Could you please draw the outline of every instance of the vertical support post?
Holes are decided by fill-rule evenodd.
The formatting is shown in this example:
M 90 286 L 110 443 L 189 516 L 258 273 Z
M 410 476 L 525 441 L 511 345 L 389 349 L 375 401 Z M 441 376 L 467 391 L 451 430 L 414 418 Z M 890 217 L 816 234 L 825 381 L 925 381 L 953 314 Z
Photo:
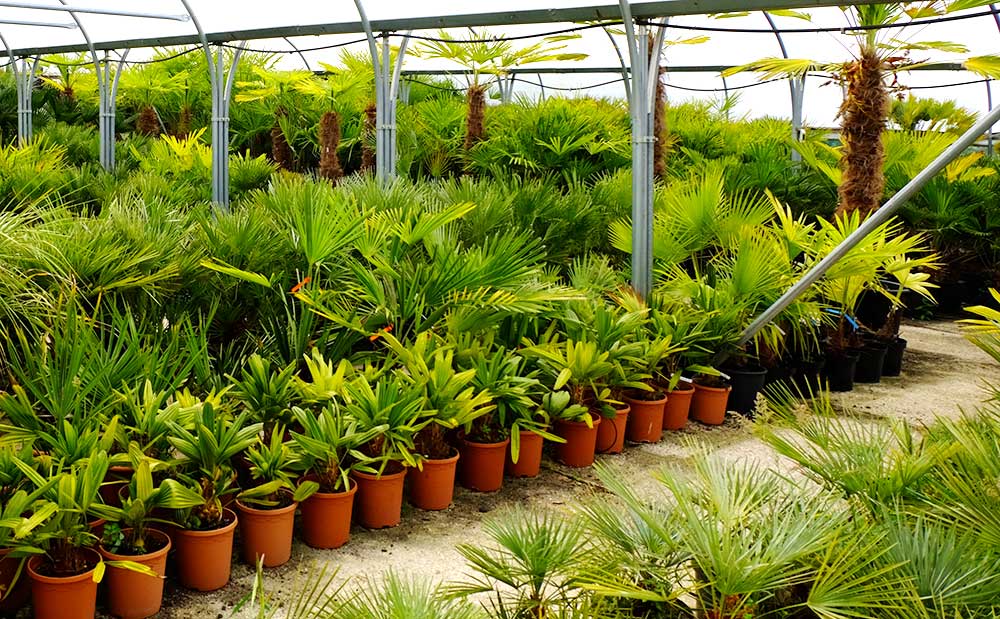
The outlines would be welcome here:
M 392 68 L 391 75 L 387 75 L 387 88 L 388 154 L 388 163 L 386 173 L 386 179 L 396 179 L 398 163 L 397 118 L 397 109 L 400 96 L 402 67 L 404 62 L 406 51 L 410 41 L 410 30 L 402 38 L 396 60 Z M 388 67 L 388 56 L 386 63 Z
M 9 55 L 15 79 L 17 102 L 18 134 L 18 145 L 23 147 L 30 143 L 33 137 L 33 120 L 32 99 L 34 82 L 40 59 L 36 58 L 29 64 L 27 59 L 18 59 Z M 8 55 L 11 50 L 8 46 Z
M 130 51 L 126 49 L 117 62 L 117 68 L 112 78 L 111 67 L 112 63 L 107 51 L 98 69 L 99 105 L 99 125 L 100 163 L 103 169 L 109 172 L 114 170 L 116 163 L 116 96 L 125 61 Z
M 630 112 L 632 127 L 632 285 L 637 295 L 646 300 L 652 288 L 653 246 L 653 218 L 654 176 L 653 147 L 655 141 L 653 103 L 659 71 L 659 55 L 665 35 L 665 23 L 661 23 L 651 51 L 648 39 L 649 34 L 647 25 L 633 22 L 629 0 L 619 0 L 628 43 L 631 72 Z
M 652 137 L 649 130 L 649 99 L 646 95 L 647 85 L 648 48 L 646 26 L 634 24 L 628 0 L 619 0 L 626 32 L 631 70 L 630 110 L 632 141 L 632 287 L 641 298 L 647 299 L 652 287 L 652 221 L 653 213 L 650 188 L 651 180 L 647 143 Z
M 229 203 L 229 127 L 230 123 L 229 110 L 237 66 L 247 43 L 243 40 L 234 53 L 227 73 L 225 52 L 222 45 L 218 45 L 214 54 L 209 54 L 212 94 L 212 116 L 211 120 L 212 136 L 212 201 L 223 210 L 227 210 Z

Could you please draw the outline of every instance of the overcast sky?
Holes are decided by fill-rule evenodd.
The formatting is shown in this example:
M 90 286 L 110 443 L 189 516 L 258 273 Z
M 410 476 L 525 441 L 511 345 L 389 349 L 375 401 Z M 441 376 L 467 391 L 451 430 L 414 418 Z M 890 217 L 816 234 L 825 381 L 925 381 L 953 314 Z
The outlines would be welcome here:
M 276 26 L 358 21 L 354 0 L 190 0 L 205 31 L 215 32 Z M 710 33 L 710 40 L 704 44 L 668 46 L 665 57 L 668 65 L 737 65 L 781 53 L 772 34 Z M 599 0 L 505 0 L 501 2 L 461 0 L 366 0 L 365 4 L 371 20 L 408 17 L 596 4 Z M 939 40 L 959 42 L 970 48 L 970 55 L 1000 54 L 1000 32 L 991 16 L 931 26 L 907 35 L 911 40 Z M 195 28 L 188 22 L 87 15 L 80 17 L 92 39 L 99 41 L 193 33 Z M 787 83 L 781 82 L 740 90 L 735 116 L 791 116 Z M 790 56 L 832 61 L 846 58 L 852 39 L 838 34 L 786 34 L 785 39 Z M 806 97 L 806 123 L 815 126 L 832 126 L 841 97 L 840 88 L 813 77 L 808 81 Z M 79 30 L 0 25 L 0 31 L 13 48 L 81 41 Z M 668 95 L 672 100 L 722 99 L 722 93 L 686 91 L 682 89 L 720 89 L 723 85 L 718 74 L 677 73 L 668 76 Z M 614 50 L 602 30 L 590 30 L 578 40 L 567 42 L 567 51 L 586 53 L 588 58 L 571 66 L 605 67 L 618 65 Z M 987 109 L 987 84 L 982 83 L 942 89 L 917 89 L 915 95 L 957 100 L 961 105 L 981 113 Z M 181 0 L 74 0 L 74 5 L 175 14 L 184 12 Z M 672 19 L 671 25 L 741 28 L 768 28 L 760 13 L 728 20 L 699 16 Z M 900 82 L 917 88 L 979 79 L 968 72 L 934 72 L 903 73 Z M 566 88 L 600 83 L 615 77 L 606 75 L 545 75 L 545 84 Z M 0 8 L 0 18 L 47 21 L 70 22 L 65 14 Z M 514 35 L 541 33 L 569 27 L 572 23 L 490 28 L 490 33 Z M 809 10 L 814 25 L 846 27 L 846 19 L 837 8 Z M 356 39 L 357 35 L 296 38 L 298 46 L 307 48 Z M 455 68 L 446 62 L 407 57 L 405 68 Z M 338 50 L 307 52 L 304 56 L 315 66 L 320 61 L 336 64 Z M 592 96 L 622 97 L 621 83 L 588 90 Z M 961 55 L 917 52 L 914 58 L 947 61 L 961 60 Z M 789 17 L 776 17 L 779 28 L 803 28 L 811 24 Z M 290 47 L 285 41 L 255 41 L 254 47 L 289 51 Z M 753 75 L 744 74 L 727 79 L 730 88 L 757 82 Z M 667 40 L 690 37 L 700 33 L 671 28 Z M 282 66 L 303 67 L 302 59 L 294 54 L 282 59 Z M 538 87 L 518 83 L 516 93 L 538 94 Z M 36 0 L 40 4 L 58 4 L 58 0 Z

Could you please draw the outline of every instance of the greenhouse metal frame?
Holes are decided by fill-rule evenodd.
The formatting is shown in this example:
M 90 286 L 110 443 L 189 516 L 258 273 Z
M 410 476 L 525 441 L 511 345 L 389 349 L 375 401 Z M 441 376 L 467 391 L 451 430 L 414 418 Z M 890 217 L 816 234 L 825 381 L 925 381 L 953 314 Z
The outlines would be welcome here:
M 670 17 L 719 13 L 813 8 L 839 5 L 829 0 L 666 0 L 634 3 L 629 0 L 606 4 L 391 19 L 369 20 L 363 0 L 353 0 L 359 20 L 214 32 L 204 30 L 192 0 L 178 0 L 184 10 L 175 14 L 142 12 L 72 5 L 66 0 L 53 4 L 15 0 L 0 0 L 0 54 L 7 57 L 15 78 L 17 93 L 18 138 L 22 144 L 32 138 L 31 92 L 42 54 L 88 52 L 98 78 L 100 163 L 107 170 L 115 168 L 115 100 L 120 76 L 130 49 L 199 44 L 208 62 L 212 99 L 212 197 L 218 208 L 228 208 L 229 162 L 229 108 L 233 92 L 235 69 L 248 41 L 282 38 L 309 64 L 292 37 L 338 34 L 364 34 L 374 69 L 376 97 L 376 177 L 385 183 L 394 178 L 396 169 L 396 109 L 400 96 L 403 59 L 413 30 L 594 21 L 620 23 L 626 31 L 627 58 L 619 52 L 621 68 L 569 70 L 565 72 L 617 72 L 625 84 L 632 129 L 632 286 L 641 297 L 647 296 L 652 286 L 653 150 L 653 112 L 655 85 L 660 68 L 658 53 L 651 54 L 646 37 L 654 36 L 653 50 L 661 50 Z M 750 325 L 741 336 L 740 343 L 746 343 L 859 242 L 889 218 L 928 181 L 1000 121 L 1000 107 L 993 109 L 990 95 L 990 110 L 889 200 Z M 191 23 L 194 34 L 101 41 L 92 38 L 79 15 L 110 16 Z M 44 46 L 13 47 L 3 35 L 5 26 L 79 30 L 82 43 Z M 797 139 L 803 131 L 804 77 L 789 79 L 793 132 Z M 2 8 L 67 14 L 73 22 L 4 18 Z M 790 57 L 780 30 L 768 13 L 764 13 L 784 58 Z M 402 37 L 397 58 L 391 62 L 390 36 Z M 500 84 L 504 100 L 511 99 L 513 77 Z M 228 68 L 223 45 L 237 43 Z M 682 69 L 691 72 L 717 70 L 726 68 L 706 66 Z M 1000 14 L 992 3 L 989 10 L 1000 29 Z M 542 74 L 540 69 L 526 69 L 517 73 Z M 863 0 L 854 4 L 879 4 L 875 1 Z M 117 60 L 110 57 L 114 51 L 121 52 Z M 947 71 L 962 67 L 940 67 Z

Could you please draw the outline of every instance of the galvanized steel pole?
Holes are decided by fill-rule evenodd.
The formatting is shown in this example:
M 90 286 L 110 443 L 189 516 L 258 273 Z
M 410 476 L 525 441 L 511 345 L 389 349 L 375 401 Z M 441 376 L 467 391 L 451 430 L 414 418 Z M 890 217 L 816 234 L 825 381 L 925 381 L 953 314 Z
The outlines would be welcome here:
M 775 303 L 761 314 L 742 334 L 739 341 L 741 345 L 747 343 L 762 329 L 773 320 L 797 298 L 823 277 L 827 270 L 843 257 L 855 246 L 892 216 L 896 211 L 918 192 L 923 186 L 972 145 L 1000 119 L 1000 106 L 980 120 L 946 149 L 881 207 L 868 217 L 858 228 L 806 273 L 803 278 L 786 291 Z

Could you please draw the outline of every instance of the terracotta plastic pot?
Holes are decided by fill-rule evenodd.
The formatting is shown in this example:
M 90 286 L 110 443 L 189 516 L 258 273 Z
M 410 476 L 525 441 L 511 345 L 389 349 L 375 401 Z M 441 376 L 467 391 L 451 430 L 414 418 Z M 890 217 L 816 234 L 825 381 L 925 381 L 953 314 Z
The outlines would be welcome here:
M 414 469 L 409 473 L 410 485 L 409 499 L 411 504 L 420 509 L 430 511 L 437 511 L 447 509 L 453 500 L 457 465 L 459 457 L 457 450 L 451 458 L 439 459 L 429 459 L 422 462 L 422 468 Z
M 228 583 L 231 569 L 234 532 L 238 523 L 237 515 L 231 510 L 226 509 L 224 519 L 228 524 L 213 530 L 202 531 L 177 528 L 172 536 L 175 547 L 175 558 L 178 580 L 183 587 L 200 591 L 212 591 L 222 588 Z
M 617 454 L 623 451 L 630 411 L 630 407 L 626 405 L 621 409 L 616 409 L 614 418 L 603 417 L 602 422 L 598 427 L 596 445 L 595 449 L 597 453 L 606 453 Z
M 598 429 L 601 422 L 601 416 L 591 413 L 593 427 L 589 427 L 585 422 L 577 422 L 560 420 L 556 426 L 557 434 L 564 439 L 565 443 L 557 444 L 556 450 L 559 461 L 568 466 L 579 468 L 591 466 L 594 462 Z
M 329 549 L 338 548 L 346 544 L 350 537 L 350 530 L 354 501 L 358 486 L 354 480 L 349 480 L 350 487 L 347 491 L 332 493 L 317 492 L 300 504 L 302 519 L 302 540 L 311 547 L 321 549 Z
M 0 593 L 3 597 L 0 601 L 0 616 L 12 615 L 27 604 L 31 592 L 30 579 L 23 567 L 18 574 L 22 559 L 9 557 L 10 549 L 0 549 Z M 13 580 L 17 576 L 16 582 Z
M 513 477 L 536 477 L 540 472 L 544 441 L 543 437 L 533 432 L 521 430 L 519 434 L 519 446 L 517 463 L 514 462 L 509 450 L 507 451 L 505 467 L 506 473 Z
M 674 390 L 668 392 L 666 403 L 664 407 L 663 430 L 675 431 L 683 429 L 687 422 L 689 415 L 694 390 L 693 386 L 682 383 L 676 386 Z
M 154 529 L 147 529 L 147 538 L 157 540 L 164 545 L 156 551 L 142 555 L 118 555 L 100 547 L 99 552 L 106 561 L 129 561 L 146 566 L 158 574 L 159 578 L 123 568 L 108 566 L 104 579 L 107 595 L 107 606 L 110 614 L 121 619 L 143 619 L 155 615 L 160 609 L 162 603 L 167 556 L 171 548 L 170 540 L 165 533 Z
M 386 472 L 379 476 L 355 471 L 353 475 L 358 487 L 355 515 L 356 521 L 365 528 L 374 529 L 398 526 L 401 519 L 401 511 L 403 498 L 404 480 L 408 469 L 401 467 L 398 472 Z
M 496 492 L 502 487 L 506 457 L 509 447 L 510 439 L 495 443 L 479 443 L 471 441 L 463 437 L 461 449 L 460 483 L 465 488 L 479 492 Z
M 690 413 L 692 418 L 702 423 L 710 425 L 720 425 L 724 423 L 731 387 L 719 388 L 705 386 L 695 382 Z
M 96 551 L 89 549 L 82 549 L 92 567 L 83 573 L 67 577 L 56 577 L 44 575 L 38 571 L 48 560 L 43 556 L 34 556 L 29 559 L 27 566 L 27 572 L 32 582 L 33 618 L 38 619 L 91 619 L 95 618 L 98 584 L 93 579 L 94 570 L 101 559 Z
M 295 512 L 298 506 L 297 502 L 275 509 L 259 509 L 237 501 L 236 505 L 240 516 L 239 521 L 243 561 L 249 565 L 255 566 L 259 558 L 263 558 L 263 567 L 274 567 L 285 564 L 291 556 Z
M 664 410 L 668 399 L 665 395 L 655 400 L 646 400 L 627 397 L 625 399 L 631 409 L 627 430 L 627 439 L 632 442 L 643 443 L 649 443 L 658 442 L 662 435 Z

